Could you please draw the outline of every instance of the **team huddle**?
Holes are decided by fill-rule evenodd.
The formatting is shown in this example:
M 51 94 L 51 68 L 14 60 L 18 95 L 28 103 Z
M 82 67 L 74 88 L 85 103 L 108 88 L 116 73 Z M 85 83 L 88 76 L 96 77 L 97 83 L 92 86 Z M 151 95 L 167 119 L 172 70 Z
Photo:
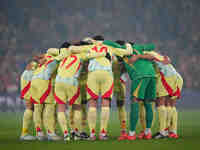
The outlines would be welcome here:
M 178 115 L 176 109 L 176 100 L 180 98 L 183 82 L 182 78 L 172 65 L 168 56 L 164 56 L 155 51 L 155 44 L 136 44 L 132 42 L 104 40 L 103 36 L 97 35 L 97 36 L 85 38 L 81 41 L 75 42 L 65 42 L 58 48 L 50 48 L 44 53 L 33 57 L 31 62 L 27 65 L 25 70 L 21 76 L 21 99 L 25 100 L 26 107 L 23 118 L 23 125 L 20 140 L 53 140 L 51 141 L 63 140 L 67 141 L 74 140 L 88 140 L 95 141 L 97 137 L 97 132 L 99 140 L 107 140 L 109 132 L 107 128 L 110 116 L 111 100 L 115 95 L 120 125 L 120 135 L 118 140 L 135 140 L 136 138 L 143 139 L 178 138 L 177 129 L 177 123 Z M 127 127 L 127 113 L 125 107 L 126 82 L 131 81 L 130 96 L 131 103 L 130 110 L 129 127 Z M 97 111 L 97 103 L 99 98 L 101 101 L 100 131 L 96 131 Z M 159 131 L 153 135 L 151 130 L 155 117 L 155 110 L 157 108 L 159 124 Z M 30 126 L 33 120 L 36 133 L 36 136 L 30 135 Z M 136 136 L 136 127 L 139 119 L 143 130 Z M 56 124 L 58 123 L 62 132 L 62 136 L 56 135 Z M 66 115 L 66 110 L 69 110 L 69 115 Z M 89 135 L 87 132 L 87 124 L 89 128 Z

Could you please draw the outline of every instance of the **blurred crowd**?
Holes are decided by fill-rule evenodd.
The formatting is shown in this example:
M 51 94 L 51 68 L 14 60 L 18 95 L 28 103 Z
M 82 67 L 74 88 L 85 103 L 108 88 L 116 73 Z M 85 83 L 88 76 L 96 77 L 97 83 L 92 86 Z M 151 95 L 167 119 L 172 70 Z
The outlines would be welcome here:
M 25 0 L 17 1 L 8 1 L 6 5 L 2 0 L 0 7 L 0 80 L 0 94 L 17 92 L 19 89 L 19 83 L 20 75 L 26 64 L 35 53 L 42 52 L 51 47 L 59 47 L 64 40 L 79 40 L 84 37 L 96 34 L 104 35 L 106 39 L 114 40 L 121 39 L 121 40 L 134 41 L 137 43 L 143 43 L 154 42 L 158 51 L 169 56 L 173 63 L 184 79 L 184 88 L 200 89 L 200 82 L 199 78 L 200 68 L 200 27 L 200 8 L 200 0 L 170 0 L 166 1 L 154 0 L 133 0 L 108 0 L 96 1 L 88 0 L 80 1 L 82 0 L 65 1 L 67 0 L 51 1 L 44 0 L 42 1 L 29 1 Z

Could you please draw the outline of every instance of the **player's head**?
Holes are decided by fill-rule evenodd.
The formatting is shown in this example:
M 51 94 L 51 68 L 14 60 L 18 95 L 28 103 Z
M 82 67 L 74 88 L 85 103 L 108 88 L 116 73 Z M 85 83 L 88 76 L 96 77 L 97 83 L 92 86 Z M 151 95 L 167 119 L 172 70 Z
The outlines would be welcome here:
M 59 49 L 64 48 L 69 48 L 69 47 L 71 44 L 67 41 L 65 41 L 60 47 Z
M 92 37 L 93 40 L 100 41 L 104 41 L 104 37 L 101 35 L 96 35 Z
M 95 42 L 92 38 L 88 37 L 86 37 L 81 41 L 84 41 L 92 44 L 93 43 Z
M 40 56 L 36 55 L 32 57 L 32 61 L 37 62 L 38 62 L 39 57 Z
M 67 41 L 65 41 L 59 48 L 59 54 L 61 51 L 61 49 L 67 49 L 68 51 L 68 49 L 71 45 L 72 44 Z
M 132 46 L 136 43 L 133 41 L 128 41 L 128 44 L 129 42 Z
M 74 46 L 81 46 L 88 45 L 92 44 L 92 43 L 85 41 L 81 41 L 73 43 Z
M 27 70 L 35 70 L 37 68 L 38 62 L 37 62 L 34 60 L 31 61 L 31 62 L 27 64 L 26 69 Z
M 43 54 L 39 54 L 38 57 L 38 63 L 40 64 L 44 64 L 46 61 L 46 57 L 45 56 L 47 55 Z
M 125 41 L 121 40 L 116 40 L 115 42 L 122 46 L 125 45 Z
M 54 56 L 54 57 L 59 55 L 59 49 L 57 48 L 49 48 L 46 53 L 48 56 Z

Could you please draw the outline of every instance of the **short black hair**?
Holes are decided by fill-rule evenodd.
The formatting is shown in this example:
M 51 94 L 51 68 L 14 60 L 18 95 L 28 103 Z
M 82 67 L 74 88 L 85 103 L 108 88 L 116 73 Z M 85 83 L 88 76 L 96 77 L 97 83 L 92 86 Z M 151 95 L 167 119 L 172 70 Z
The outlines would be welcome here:
M 116 40 L 115 42 L 119 44 L 120 45 L 125 45 L 125 41 L 121 40 Z
M 97 36 L 93 36 L 92 39 L 99 41 L 104 41 L 104 37 L 101 35 L 95 35 Z
M 88 45 L 92 44 L 92 43 L 85 41 L 80 41 L 75 43 L 72 45 L 79 46 Z
M 60 50 L 62 48 L 68 48 L 71 44 L 70 43 L 66 41 L 67 42 L 65 42 L 60 46 Z
M 129 42 L 132 46 L 133 45 L 136 43 L 134 41 L 128 41 L 128 44 Z

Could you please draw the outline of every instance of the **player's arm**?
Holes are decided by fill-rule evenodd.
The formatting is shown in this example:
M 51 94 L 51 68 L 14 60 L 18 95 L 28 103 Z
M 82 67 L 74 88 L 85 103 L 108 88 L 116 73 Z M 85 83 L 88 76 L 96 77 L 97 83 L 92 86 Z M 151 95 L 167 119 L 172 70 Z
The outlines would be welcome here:
M 85 52 L 86 53 L 90 51 L 91 51 L 91 49 L 96 45 L 92 44 L 90 45 L 85 45 L 81 46 L 83 45 L 79 46 L 74 46 L 74 45 L 69 47 L 69 49 L 71 52 L 72 53 L 76 54 Z
M 142 59 L 153 60 L 155 59 L 155 57 L 149 54 L 140 54 L 136 55 L 132 55 L 131 57 L 129 57 L 128 61 L 129 63 L 133 63 L 137 61 L 138 59 Z
M 117 56 L 121 56 L 120 57 L 131 55 L 133 52 L 132 46 L 128 43 L 125 44 L 126 49 L 122 48 L 112 48 L 112 52 Z
M 65 48 L 61 48 L 60 51 L 59 55 L 53 58 L 55 59 L 53 60 L 60 61 L 65 58 L 71 55 L 71 51 L 69 49 Z
M 127 55 L 131 55 L 133 51 L 131 44 L 127 43 L 126 42 L 125 46 L 122 46 L 115 42 L 106 40 L 106 41 L 103 42 L 104 45 L 109 46 L 110 50 L 111 48 L 112 53 L 116 55 L 117 56 L 118 56 L 122 57 Z
M 81 58 L 84 60 L 93 59 L 91 58 L 105 57 L 106 56 L 106 52 L 96 53 L 98 52 L 91 52 L 89 53 L 81 53 Z
M 151 52 L 147 51 L 144 51 L 144 54 L 146 54 L 150 55 L 154 57 L 154 61 L 156 61 L 160 62 L 164 64 L 170 64 L 171 63 L 171 59 L 167 56 L 164 56 L 154 51 L 149 51 Z
M 140 57 L 140 55 L 133 55 L 129 57 L 127 62 L 127 60 L 125 61 L 130 64 L 131 64 L 136 62 Z
M 171 60 L 168 56 L 164 56 L 164 60 L 160 62 L 162 62 L 164 64 L 171 64 Z
M 160 62 L 164 61 L 164 56 L 163 56 L 160 54 L 154 51 L 144 51 L 144 54 L 153 56 L 155 61 L 160 61 Z

